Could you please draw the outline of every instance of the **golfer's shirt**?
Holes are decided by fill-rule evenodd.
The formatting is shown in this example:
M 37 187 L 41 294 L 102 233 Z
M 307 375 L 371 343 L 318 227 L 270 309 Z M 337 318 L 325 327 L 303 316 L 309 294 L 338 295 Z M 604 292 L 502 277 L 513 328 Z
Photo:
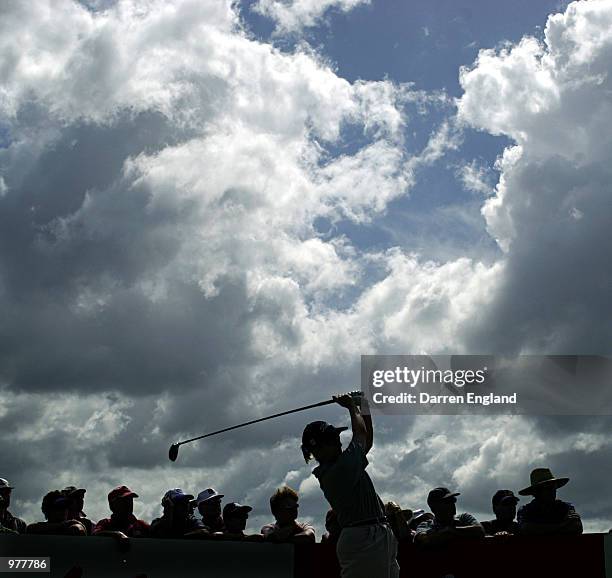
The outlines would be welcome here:
M 384 517 L 384 513 L 381 501 L 366 470 L 368 462 L 363 446 L 353 439 L 348 446 L 340 455 L 336 461 L 330 464 L 322 464 L 315 468 L 312 473 L 318 478 L 323 493 L 337 516 L 339 526 L 344 527 L 366 520 Z

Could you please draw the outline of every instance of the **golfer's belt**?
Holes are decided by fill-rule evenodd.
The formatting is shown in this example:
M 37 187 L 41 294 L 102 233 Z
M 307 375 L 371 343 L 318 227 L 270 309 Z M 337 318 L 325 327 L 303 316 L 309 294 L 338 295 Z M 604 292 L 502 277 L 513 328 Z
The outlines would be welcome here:
M 386 517 L 385 516 L 381 517 L 377 517 L 363 520 L 351 523 L 346 525 L 345 527 L 353 527 L 371 525 L 380 523 L 384 524 L 388 522 Z

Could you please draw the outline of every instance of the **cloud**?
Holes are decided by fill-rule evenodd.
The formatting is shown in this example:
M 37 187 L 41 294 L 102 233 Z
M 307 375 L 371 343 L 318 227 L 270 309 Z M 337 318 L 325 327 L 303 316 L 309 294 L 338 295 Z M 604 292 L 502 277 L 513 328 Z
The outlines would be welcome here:
M 464 187 L 468 190 L 485 195 L 490 195 L 493 191 L 493 186 L 489 181 L 489 176 L 486 167 L 478 165 L 475 160 L 470 163 L 464 165 L 456 172 Z
M 326 14 L 333 10 L 346 13 L 361 5 L 370 4 L 370 0 L 258 0 L 253 9 L 263 15 L 273 19 L 276 23 L 276 34 L 299 33 L 302 29 L 319 25 Z
M 612 7 L 608 1 L 570 3 L 565 13 L 549 16 L 542 42 L 530 37 L 498 51 L 482 50 L 473 68 L 461 71 L 461 83 L 465 93 L 458 102 L 459 118 L 474 127 L 510 137 L 516 143 L 506 149 L 498 164 L 501 173 L 495 194 L 485 201 L 482 211 L 489 232 L 506 254 L 505 279 L 482 325 L 475 329 L 472 343 L 484 342 L 501 351 L 599 353 L 610 340 L 609 322 L 611 315 L 608 294 L 612 279 L 602 263 L 610 258 L 609 230 L 612 223 L 608 187 L 612 149 L 610 135 L 609 73 L 612 62 Z M 508 328 L 500 333 L 499 326 Z

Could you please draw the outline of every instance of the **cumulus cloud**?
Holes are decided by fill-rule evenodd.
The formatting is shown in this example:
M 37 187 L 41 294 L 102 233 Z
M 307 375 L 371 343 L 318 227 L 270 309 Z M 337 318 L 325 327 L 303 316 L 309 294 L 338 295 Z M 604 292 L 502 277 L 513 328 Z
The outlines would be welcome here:
M 609 187 L 611 158 L 609 81 L 612 62 L 612 6 L 607 0 L 571 3 L 565 12 L 549 16 L 542 42 L 530 37 L 498 51 L 482 50 L 472 68 L 461 70 L 461 82 L 465 93 L 458 102 L 459 119 L 479 129 L 509 136 L 515 143 L 506 149 L 498 164 L 501 175 L 494 194 L 484 202 L 482 211 L 489 232 L 506 254 L 506 277 L 482 326 L 475 330 L 486 332 L 490 345 L 502 350 L 595 353 L 602 352 L 610 341 L 610 309 L 608 295 L 612 282 L 608 269 L 600 265 L 611 257 L 609 238 L 611 220 Z M 500 325 L 509 328 L 502 333 L 497 329 Z
M 9 137 L 0 154 L 2 182 L 0 303 L 7 314 L 0 333 L 1 352 L 0 377 L 7 400 L 2 425 L 8 436 L 24 450 L 20 481 L 37 468 L 46 469 L 44 484 L 84 468 L 91 473 L 107 469 L 138 480 L 165 455 L 168 442 L 204 427 L 220 426 L 318 395 L 329 395 L 329 383 L 347 387 L 351 378 L 336 366 L 343 360 L 355 364 L 355 347 L 371 341 L 354 314 L 334 310 L 332 300 L 361 281 L 364 263 L 348 239 L 319 237 L 313 223 L 318 217 L 363 221 L 409 190 L 415 170 L 403 145 L 404 106 L 423 106 L 423 96 L 389 81 L 350 83 L 338 76 L 316 53 L 301 49 L 285 54 L 247 37 L 231 3 L 205 3 L 189 1 L 140 3 L 127 0 L 103 7 L 41 0 L 34 4 L 10 3 L 2 7 L 2 124 Z M 228 437 L 224 443 L 194 448 L 179 467 L 197 463 L 221 464 L 240 438 L 248 446 L 271 446 L 288 428 L 279 423 L 257 438 Z M 351 154 L 336 154 L 347 127 L 361 132 L 364 144 Z M 34 400 L 29 428 L 14 427 L 24 412 L 20 395 Z M 363 335 L 351 344 L 344 337 L 351 328 Z M 49 394 L 59 401 L 41 410 Z M 120 482 L 112 472 L 103 481 L 109 484 Z M 440 158 L 427 149 L 425 163 Z M 41 491 L 28 485 L 27 496 Z M 94 449 L 91 435 L 102 440 Z M 311 374 L 320 371 L 315 388 Z
M 317 25 L 329 11 L 334 10 L 346 13 L 361 5 L 370 4 L 370 0 L 259 0 L 252 9 L 276 21 L 276 30 L 277 34 L 298 33 L 303 29 Z

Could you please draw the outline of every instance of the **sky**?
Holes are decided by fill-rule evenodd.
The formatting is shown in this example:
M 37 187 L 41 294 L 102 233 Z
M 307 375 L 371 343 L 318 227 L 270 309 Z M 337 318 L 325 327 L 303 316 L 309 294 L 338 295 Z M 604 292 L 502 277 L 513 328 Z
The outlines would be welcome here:
M 71 485 L 87 488 L 85 511 L 94 520 L 107 516 L 106 494 L 124 483 L 140 494 L 134 511 L 147 521 L 159 515 L 161 495 L 175 486 L 191 493 L 213 486 L 230 500 L 253 505 L 249 528 L 256 531 L 271 519 L 267 502 L 276 487 L 286 483 L 300 491 L 301 515 L 321 529 L 327 505 L 298 448 L 304 424 L 317 418 L 348 426 L 348 416 L 335 405 L 266 422 L 184 447 L 176 464 L 166 458 L 171 442 L 324 399 L 358 386 L 361 354 L 609 354 L 612 335 L 612 198 L 612 0 L 550 1 L 242 0 L 31 0 L 9 0 L 0 7 L 0 315 L 0 474 L 14 485 L 12 512 L 32 521 L 41 519 L 40 499 L 48 490 Z M 368 468 L 380 495 L 405 507 L 424 507 L 428 489 L 442 485 L 461 491 L 458 508 L 487 520 L 494 491 L 527 487 L 531 468 L 543 466 L 571 479 L 559 496 L 574 503 L 589 532 L 612 528 L 610 424 L 606 418 L 561 416 L 375 416 L 375 443 Z

